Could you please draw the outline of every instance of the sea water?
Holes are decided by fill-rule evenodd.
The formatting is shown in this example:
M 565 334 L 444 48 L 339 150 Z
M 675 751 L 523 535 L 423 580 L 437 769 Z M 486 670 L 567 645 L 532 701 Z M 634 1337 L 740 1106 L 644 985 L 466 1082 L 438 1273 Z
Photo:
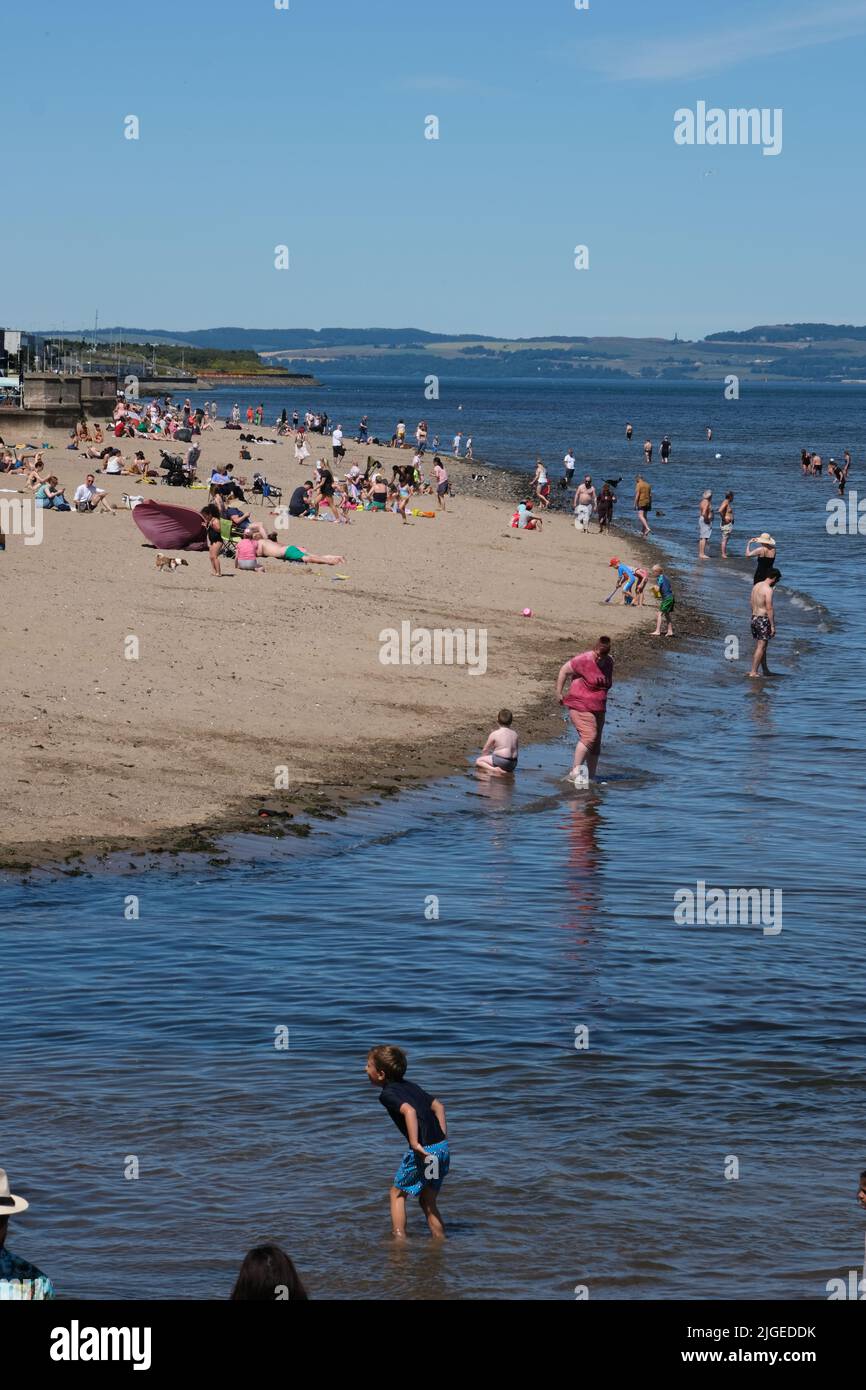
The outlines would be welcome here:
M 461 425 L 488 462 L 532 469 L 537 452 L 552 466 L 574 444 L 578 476 L 623 477 L 615 520 L 632 532 L 631 491 L 647 434 L 655 441 L 653 535 L 674 560 L 677 597 L 712 614 L 716 636 L 663 639 L 665 661 L 612 691 L 600 787 L 577 793 L 564 782 L 572 739 L 524 748 L 515 782 L 482 783 L 469 771 L 316 826 L 308 840 L 235 838 L 223 865 L 203 859 L 128 869 L 128 855 L 88 877 L 43 875 L 0 885 L 4 1086 L 1 1163 L 33 1205 L 11 1230 L 9 1247 L 37 1262 L 69 1297 L 226 1298 L 245 1250 L 271 1238 L 289 1249 L 315 1298 L 817 1298 L 862 1256 L 864 1218 L 854 1199 L 864 1148 L 864 670 L 861 584 L 865 538 L 827 533 L 829 482 L 800 476 L 799 448 L 854 455 L 850 488 L 859 484 L 864 394 L 856 388 L 743 387 L 738 402 L 712 387 L 448 382 L 439 402 L 424 402 L 421 382 L 331 382 L 308 401 L 274 392 L 266 410 L 324 408 L 349 429 L 363 412 L 379 435 L 424 416 L 444 437 Z M 387 1188 L 405 1145 L 363 1074 L 367 1048 L 385 1040 L 408 1050 L 411 1076 L 446 1103 L 453 1159 L 440 1204 L 452 1238 L 442 1247 L 427 1239 L 414 1203 L 405 1246 L 388 1238 Z M 749 681 L 747 537 L 767 529 L 776 537 L 783 578 L 769 681 Z M 781 931 L 767 934 L 759 921 L 676 920 L 677 902 L 699 886 L 781 893 Z M 697 503 L 704 488 L 735 491 L 736 525 L 729 564 L 697 562 Z M 673 438 L 672 463 L 657 462 L 662 432 Z M 294 480 L 294 460 L 266 470 Z M 633 620 L 652 627 L 651 607 Z

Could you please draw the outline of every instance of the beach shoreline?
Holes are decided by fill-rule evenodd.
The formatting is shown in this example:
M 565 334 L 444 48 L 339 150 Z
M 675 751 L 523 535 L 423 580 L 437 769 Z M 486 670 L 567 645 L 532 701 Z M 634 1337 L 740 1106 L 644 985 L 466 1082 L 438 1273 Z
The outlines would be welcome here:
M 253 831 L 273 837 L 308 833 L 311 821 L 337 816 L 350 807 L 464 769 L 471 749 L 479 749 L 502 703 L 511 705 L 523 743 L 561 736 L 563 724 L 554 689 L 558 665 L 605 631 L 613 637 L 619 679 L 660 658 L 659 643 L 649 636 L 656 610 L 601 605 L 611 586 L 610 552 L 635 563 L 660 553 L 618 529 L 609 537 L 576 535 L 569 514 L 555 513 L 539 533 L 517 532 L 508 526 L 515 502 L 530 480 L 485 462 L 485 481 L 470 478 L 482 465 L 447 459 L 456 494 L 444 515 L 405 526 L 394 515 L 357 514 L 348 528 L 314 520 L 293 522 L 291 538 L 309 549 L 346 552 L 343 582 L 329 568 L 268 561 L 266 577 L 243 574 L 222 563 L 230 582 L 210 575 L 207 554 L 189 554 L 189 565 L 170 575 L 159 571 L 128 510 L 110 516 L 44 513 L 45 537 L 37 547 L 10 536 L 2 562 L 18 581 L 14 627 L 6 639 L 10 658 L 2 677 L 6 755 L 0 780 L 9 808 L 0 837 L 0 872 L 25 874 L 35 867 L 71 872 L 116 853 L 215 853 L 223 837 Z M 415 627 L 485 629 L 490 667 L 477 677 L 461 666 L 390 666 L 380 663 L 380 633 L 408 621 Z M 252 446 L 253 461 L 239 465 L 237 433 L 205 431 L 198 475 L 230 461 L 249 478 L 257 468 L 283 487 L 283 503 L 317 456 L 330 462 L 330 439 L 310 435 L 311 458 L 296 465 L 290 438 L 272 446 Z M 207 492 L 139 485 L 134 477 L 97 476 L 114 503 L 127 491 L 198 510 Z M 94 464 L 65 449 L 66 435 L 57 431 L 45 461 L 70 493 Z M 385 467 L 411 460 L 411 451 L 347 442 L 344 467 L 374 455 Z M 119 443 L 127 462 L 138 447 L 156 464 L 158 442 L 125 440 Z M 682 607 L 677 630 L 687 636 L 701 629 L 700 615 Z M 141 645 L 139 660 L 123 660 L 123 642 L 134 634 Z

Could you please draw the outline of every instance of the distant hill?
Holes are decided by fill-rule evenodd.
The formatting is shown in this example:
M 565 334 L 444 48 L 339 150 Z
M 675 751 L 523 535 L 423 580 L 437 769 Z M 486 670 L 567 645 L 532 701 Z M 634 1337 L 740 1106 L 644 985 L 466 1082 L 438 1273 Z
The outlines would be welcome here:
M 483 379 L 560 376 L 574 379 L 719 381 L 731 373 L 743 380 L 866 382 L 866 326 L 796 323 L 714 333 L 699 341 L 655 338 L 564 336 L 506 339 L 474 334 L 439 334 L 416 328 L 251 329 L 231 327 L 178 331 L 121 327 L 99 329 L 100 340 L 194 351 L 255 353 L 270 366 L 281 365 L 293 371 L 312 372 L 325 381 L 328 374 L 408 378 L 429 373 Z
M 782 325 L 765 325 L 738 332 L 731 331 L 708 335 L 705 341 L 791 343 L 815 341 L 842 340 L 862 342 L 866 340 L 866 327 L 856 327 L 849 325 L 832 325 L 821 323 L 799 323 Z

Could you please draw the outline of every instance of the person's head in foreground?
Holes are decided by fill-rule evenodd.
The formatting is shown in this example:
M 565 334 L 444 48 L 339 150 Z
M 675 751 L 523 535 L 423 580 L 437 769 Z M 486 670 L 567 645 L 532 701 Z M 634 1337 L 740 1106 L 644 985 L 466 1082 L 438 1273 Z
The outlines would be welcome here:
M 0 1252 L 4 1248 L 10 1216 L 26 1211 L 30 1203 L 24 1198 L 11 1193 L 7 1175 L 5 1170 L 0 1169 Z
M 380 1045 L 371 1049 L 367 1055 L 366 1072 L 371 1083 L 381 1087 L 390 1082 L 400 1081 L 405 1074 L 408 1063 L 406 1055 L 399 1047 L 388 1045 Z
M 774 588 L 781 578 L 781 573 L 777 568 L 773 568 L 768 572 L 767 579 Z
M 56 1298 L 53 1283 L 35 1266 L 8 1250 L 5 1245 L 10 1217 L 25 1211 L 29 1208 L 29 1202 L 24 1198 L 11 1193 L 6 1171 L 0 1168 L 0 1301 L 47 1301 Z
M 593 649 L 595 656 L 596 662 L 600 665 L 602 661 L 610 655 L 611 645 L 611 639 L 607 636 L 602 635 L 598 639 Z
M 860 1205 L 866 1208 L 866 1169 L 860 1174 L 857 1198 Z
M 508 709 L 503 708 L 498 713 L 497 718 L 499 726 L 508 727 L 513 723 L 513 713 Z
M 309 1295 L 290 1257 L 276 1244 L 264 1244 L 251 1249 L 244 1259 L 229 1299 L 236 1301 L 308 1301 Z
M 659 564 L 655 564 L 652 568 L 652 574 L 658 576 L 663 575 L 663 567 Z

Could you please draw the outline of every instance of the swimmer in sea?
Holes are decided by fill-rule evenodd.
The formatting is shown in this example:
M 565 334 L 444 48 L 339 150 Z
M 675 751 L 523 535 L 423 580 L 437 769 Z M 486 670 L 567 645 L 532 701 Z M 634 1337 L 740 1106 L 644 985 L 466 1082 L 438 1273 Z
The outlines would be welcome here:
M 500 777 L 513 774 L 517 768 L 518 756 L 518 736 L 512 728 L 513 714 L 509 709 L 501 709 L 497 715 L 498 725 L 490 734 L 475 765 L 478 769 L 491 775 Z
M 779 570 L 772 568 L 766 578 L 754 584 L 751 596 L 751 633 L 756 643 L 751 669 L 749 673 L 750 677 L 757 678 L 762 674 L 766 676 L 770 675 L 766 657 L 769 642 L 776 634 L 773 598 L 773 591 L 781 576 Z

